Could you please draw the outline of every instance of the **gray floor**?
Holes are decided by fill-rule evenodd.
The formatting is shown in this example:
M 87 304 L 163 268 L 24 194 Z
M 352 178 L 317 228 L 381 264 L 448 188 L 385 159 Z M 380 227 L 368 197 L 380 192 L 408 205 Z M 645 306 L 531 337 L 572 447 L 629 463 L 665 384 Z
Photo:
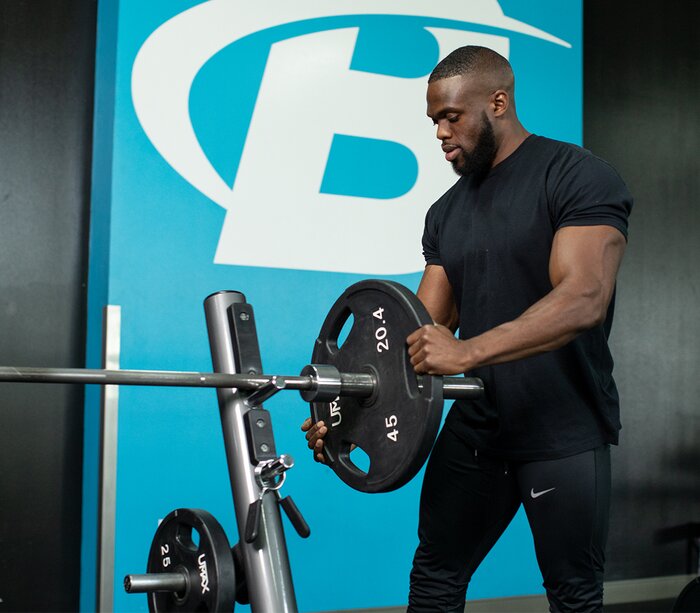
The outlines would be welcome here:
M 604 608 L 604 613 L 670 613 L 675 599 L 666 599 L 664 600 L 657 600 L 633 603 L 622 603 L 606 606 Z

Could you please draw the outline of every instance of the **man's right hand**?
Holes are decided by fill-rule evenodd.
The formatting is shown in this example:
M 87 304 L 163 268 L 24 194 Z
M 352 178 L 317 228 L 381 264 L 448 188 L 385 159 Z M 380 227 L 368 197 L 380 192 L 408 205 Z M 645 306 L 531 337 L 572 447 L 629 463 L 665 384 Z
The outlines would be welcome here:
M 327 434 L 328 430 L 323 421 L 313 423 L 311 417 L 310 417 L 305 420 L 301 426 L 301 430 L 306 433 L 306 438 L 308 442 L 308 447 L 312 450 L 313 454 L 314 460 L 321 463 L 326 463 L 324 454 L 323 453 L 323 437 Z

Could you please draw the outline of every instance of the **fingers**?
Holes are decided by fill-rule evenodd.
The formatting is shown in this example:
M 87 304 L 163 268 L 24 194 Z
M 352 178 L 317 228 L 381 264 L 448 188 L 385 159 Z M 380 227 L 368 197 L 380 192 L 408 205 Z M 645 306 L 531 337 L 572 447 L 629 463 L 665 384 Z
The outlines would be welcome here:
M 415 353 L 411 356 L 410 361 L 414 369 L 417 374 L 432 374 L 425 363 L 426 357 L 426 353 L 421 349 Z
M 434 327 L 435 326 L 427 325 L 416 330 L 407 337 L 406 341 L 409 347 L 409 348 L 421 339 L 426 329 Z
M 323 437 L 327 434 L 328 430 L 323 421 L 320 421 L 314 424 L 311 418 L 307 418 L 301 426 L 301 430 L 306 432 L 305 438 L 306 437 L 308 448 L 312 450 L 315 461 L 325 463 L 325 457 L 323 454 Z
M 435 324 L 423 326 L 407 337 L 407 350 L 411 364 L 417 374 L 447 375 L 464 372 L 463 365 L 462 345 L 454 336 L 453 332 L 443 325 Z
M 305 436 L 308 443 L 308 448 L 313 449 L 318 441 L 322 441 L 322 439 L 326 434 L 328 430 L 323 421 L 320 421 L 310 427 Z
M 427 325 L 420 328 L 407 337 L 406 341 L 408 346 L 407 350 L 409 355 L 410 361 L 415 371 L 419 374 L 426 374 L 428 372 L 422 364 L 426 357 L 425 347 L 427 342 L 434 333 L 435 325 Z
M 325 457 L 323 453 L 323 439 L 318 439 L 315 445 L 313 450 L 314 460 L 317 462 L 325 464 L 326 462 Z
M 429 326 L 423 326 L 408 336 L 406 340 L 408 353 L 412 358 L 421 348 L 424 342 L 425 331 L 424 329 Z

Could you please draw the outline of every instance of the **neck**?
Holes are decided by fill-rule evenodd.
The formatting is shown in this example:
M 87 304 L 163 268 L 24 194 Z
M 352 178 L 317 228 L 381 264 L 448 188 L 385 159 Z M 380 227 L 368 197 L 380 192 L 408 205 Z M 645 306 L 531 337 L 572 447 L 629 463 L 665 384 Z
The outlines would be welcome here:
M 494 167 L 513 153 L 523 142 L 531 134 L 517 121 L 513 124 L 508 126 L 502 135 L 495 158 L 491 166 Z

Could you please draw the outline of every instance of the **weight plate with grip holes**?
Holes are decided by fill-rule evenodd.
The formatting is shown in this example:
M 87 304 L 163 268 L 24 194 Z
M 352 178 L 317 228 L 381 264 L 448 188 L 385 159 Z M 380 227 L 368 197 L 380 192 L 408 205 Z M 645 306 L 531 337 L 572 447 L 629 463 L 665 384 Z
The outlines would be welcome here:
M 368 372 L 376 377 L 375 390 L 370 398 L 362 399 L 342 396 L 331 402 L 315 402 L 310 405 L 313 422 L 322 420 L 329 429 L 323 441 L 327 463 L 345 483 L 358 490 L 370 493 L 386 492 L 399 488 L 413 478 L 427 459 L 439 429 L 443 403 L 441 377 L 423 375 L 421 391 L 407 351 L 406 338 L 419 327 L 433 323 L 427 311 L 415 294 L 401 284 L 384 280 L 364 280 L 349 287 L 333 305 L 323 324 L 313 350 L 312 364 L 331 364 L 341 372 Z M 367 473 L 352 462 L 351 445 L 356 444 L 368 455 L 370 464 Z M 338 340 L 345 324 L 352 317 L 352 326 L 345 340 L 338 347 Z
M 148 594 L 148 604 L 150 612 L 203 611 L 233 611 L 235 603 L 235 588 L 236 582 L 233 557 L 227 536 L 218 521 L 207 511 L 199 509 L 177 509 L 167 515 L 156 530 L 149 553 L 147 571 L 153 573 L 183 572 L 187 578 L 187 588 L 182 592 L 152 592 Z

